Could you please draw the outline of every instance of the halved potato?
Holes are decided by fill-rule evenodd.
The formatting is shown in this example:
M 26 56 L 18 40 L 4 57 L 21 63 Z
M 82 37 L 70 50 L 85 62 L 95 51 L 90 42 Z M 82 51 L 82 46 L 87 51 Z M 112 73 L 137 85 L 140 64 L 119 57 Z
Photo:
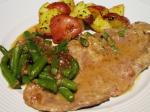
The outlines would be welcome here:
M 51 32 L 50 27 L 49 27 L 51 19 L 55 16 L 61 13 L 58 9 L 51 9 L 47 11 L 40 14 L 39 17 L 39 23 L 37 27 L 37 29 L 40 33 L 45 34 L 50 34 Z
M 110 23 L 106 20 L 104 20 L 100 15 L 96 17 L 96 18 L 91 25 L 91 27 L 94 31 L 99 32 L 101 32 L 105 29 L 111 28 L 111 27 Z
M 109 9 L 110 14 L 111 13 L 115 13 L 121 16 L 125 15 L 124 14 L 125 7 L 124 4 L 120 4 L 118 5 L 113 7 Z
M 80 2 L 75 6 L 73 10 L 70 14 L 70 16 L 75 17 L 82 19 L 84 19 L 90 16 L 91 14 L 91 13 L 88 9 L 87 5 L 82 1 Z
M 93 23 L 94 19 L 95 18 L 91 15 L 93 14 L 90 15 L 86 18 L 83 20 L 86 25 L 91 25 Z
M 127 27 L 130 23 L 130 21 L 128 20 L 129 19 L 123 16 L 121 16 L 115 13 L 110 13 L 102 17 L 106 20 L 109 21 L 109 22 L 113 29 L 114 28 L 118 28 Z
M 74 0 L 60 0 L 60 2 L 64 2 L 65 3 L 70 7 L 71 11 L 74 9 L 75 5 Z
M 54 9 L 55 8 L 59 10 L 59 12 L 60 10 L 62 14 L 64 14 L 69 15 L 71 11 L 70 7 L 65 3 L 63 2 L 54 2 L 50 4 L 46 7 L 49 9 Z
M 91 13 L 91 15 L 89 15 L 86 19 L 85 17 L 84 21 L 87 25 L 91 25 L 93 22 L 97 17 L 98 16 L 100 16 L 104 14 L 104 13 L 108 13 L 108 9 L 103 6 L 92 4 L 90 5 L 88 5 L 88 9 Z
M 91 13 L 94 17 L 95 19 L 98 15 L 102 15 L 101 16 L 108 14 L 106 13 L 109 13 L 109 11 L 106 7 L 99 5 L 90 5 L 92 6 L 88 6 L 88 8 Z

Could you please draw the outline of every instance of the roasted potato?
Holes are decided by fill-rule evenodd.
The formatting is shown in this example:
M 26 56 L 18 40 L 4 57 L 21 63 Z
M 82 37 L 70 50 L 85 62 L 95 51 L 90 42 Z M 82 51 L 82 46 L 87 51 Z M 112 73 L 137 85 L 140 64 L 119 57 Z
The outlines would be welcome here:
M 103 31 L 105 29 L 111 28 L 111 26 L 109 22 L 107 21 L 109 20 L 104 20 L 100 15 L 96 17 L 96 18 L 91 25 L 91 27 L 94 31 L 99 32 Z
M 60 0 L 60 2 L 64 2 L 65 3 L 70 7 L 71 11 L 74 9 L 75 5 L 74 0 Z
M 48 11 L 44 12 L 43 11 L 46 11 L 44 10 L 41 12 L 43 13 L 40 13 L 39 18 L 39 23 L 37 27 L 37 29 L 40 33 L 45 34 L 50 34 L 51 32 L 49 25 L 50 25 L 51 19 L 55 16 L 59 14 L 61 14 L 61 12 L 57 9 L 49 9 L 51 10 L 46 10 Z
M 91 25 L 93 23 L 94 19 L 94 16 L 93 18 L 92 14 L 87 17 L 88 18 L 83 19 L 83 20 L 86 26 L 87 25 Z
M 80 2 L 75 6 L 73 10 L 70 14 L 70 16 L 80 18 L 80 19 L 84 19 L 90 16 L 91 14 L 89 10 L 88 9 L 87 5 L 82 1 Z
M 124 4 L 120 4 L 120 5 L 115 6 L 109 9 L 110 14 L 111 13 L 115 13 L 121 16 L 124 16 L 124 8 L 125 10 Z
M 91 15 L 89 15 L 86 19 L 85 17 L 84 21 L 86 24 L 87 25 L 91 25 L 93 22 L 97 17 L 98 16 L 100 16 L 106 13 L 108 13 L 108 9 L 104 7 L 99 5 L 98 7 L 98 5 L 90 4 L 89 6 L 88 4 L 88 9 L 91 13 Z
M 67 4 L 63 2 L 55 2 L 53 3 L 48 5 L 47 8 L 50 9 L 54 9 L 55 8 L 59 10 L 59 12 L 60 10 L 62 14 L 66 14 L 69 15 L 71 11 L 69 6 Z
M 54 43 L 59 43 L 65 40 L 69 40 L 76 37 L 78 35 L 84 30 L 83 24 L 81 20 L 80 19 L 69 16 L 67 15 L 62 14 L 58 15 L 52 18 L 50 26 L 51 30 L 52 38 Z
M 106 20 L 109 21 L 109 22 L 113 29 L 114 28 L 118 28 L 127 27 L 130 23 L 130 22 L 126 17 L 118 15 L 119 14 L 114 13 L 110 13 L 102 17 Z
M 90 5 L 92 6 L 88 6 L 88 8 L 91 13 L 94 17 L 95 18 L 99 15 L 104 16 L 102 15 L 106 15 L 109 11 L 106 7 L 99 5 Z

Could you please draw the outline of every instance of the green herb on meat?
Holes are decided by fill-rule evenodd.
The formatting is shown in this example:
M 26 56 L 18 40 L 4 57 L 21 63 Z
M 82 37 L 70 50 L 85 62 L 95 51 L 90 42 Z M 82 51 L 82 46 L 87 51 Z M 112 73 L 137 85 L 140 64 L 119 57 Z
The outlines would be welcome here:
M 119 37 L 125 37 L 125 33 L 127 32 L 127 28 L 123 28 L 119 30 L 118 33 Z
M 89 45 L 89 44 L 88 40 L 82 37 L 80 37 L 80 42 L 83 47 L 88 47 Z
M 115 42 L 110 36 L 107 32 L 103 32 L 103 35 L 102 35 L 105 40 L 106 40 L 108 44 L 111 48 L 113 52 L 117 52 L 118 51 L 118 47 L 117 49 Z

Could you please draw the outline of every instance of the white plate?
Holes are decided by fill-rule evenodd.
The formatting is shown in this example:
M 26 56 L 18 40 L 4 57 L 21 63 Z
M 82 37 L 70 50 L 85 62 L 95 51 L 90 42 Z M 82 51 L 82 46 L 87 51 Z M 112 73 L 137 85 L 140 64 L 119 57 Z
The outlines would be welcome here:
M 19 34 L 31 26 L 37 23 L 38 23 L 38 10 L 42 3 L 46 2 L 46 0 L 0 0 L 0 43 L 8 48 L 10 48 L 11 43 L 12 43 Z M 150 73 L 150 69 L 149 69 L 145 71 L 144 71 L 136 81 L 136 82 L 133 88 L 129 91 L 120 97 L 112 98 L 107 102 L 95 107 L 86 109 L 83 109 L 77 112 L 150 112 L 150 76 L 149 78 Z M 18 91 L 8 88 L 7 83 L 2 76 L 1 74 L 0 77 L 0 112 L 35 112 L 37 111 L 25 105 L 22 96 L 22 91 Z M 150 7 L 150 1 L 146 0 L 95 0 L 94 3 L 104 5 L 110 7 L 117 4 L 122 3 L 124 3 L 126 7 L 126 13 L 125 15 L 132 21 L 130 22 L 139 21 L 145 21 L 150 23 L 150 13 L 149 15 Z M 84 1 L 89 1 L 94 2 L 91 0 L 86 0 Z

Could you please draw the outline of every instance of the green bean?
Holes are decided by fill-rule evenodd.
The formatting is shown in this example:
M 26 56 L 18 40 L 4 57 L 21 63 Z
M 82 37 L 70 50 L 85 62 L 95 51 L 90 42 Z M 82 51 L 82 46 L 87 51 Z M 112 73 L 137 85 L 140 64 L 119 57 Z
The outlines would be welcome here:
M 33 61 L 34 62 L 36 62 L 41 55 L 41 53 L 38 47 L 32 40 L 28 40 L 27 44 L 29 51 L 31 54 Z
M 8 52 L 1 44 L 0 46 L 0 50 L 3 54 L 4 55 Z
M 116 53 L 118 50 L 118 49 L 115 44 L 115 42 L 106 31 L 105 33 L 104 31 L 103 36 L 105 40 L 106 40 L 113 51 L 114 52 Z
M 58 71 L 59 59 L 57 55 L 54 55 L 51 63 L 51 74 L 56 75 Z
M 62 72 L 63 76 L 68 77 L 69 77 L 71 70 L 71 68 L 65 68 L 67 69 L 63 69 Z
M 43 56 L 41 56 L 40 59 L 37 59 L 39 60 L 35 62 L 31 69 L 30 78 L 31 79 L 32 79 L 38 76 L 38 75 L 42 70 L 47 63 L 47 59 Z
M 103 32 L 103 35 L 102 35 L 106 41 L 109 37 L 110 37 L 108 33 L 107 32 Z
M 51 73 L 52 75 L 56 75 L 58 71 L 58 69 L 53 67 L 51 69 Z
M 19 75 L 19 67 L 18 67 L 21 54 L 22 50 L 21 46 L 16 46 L 12 52 L 12 57 L 11 64 L 11 68 L 13 72 L 14 77 L 18 77 L 16 76 Z
M 66 41 L 61 42 L 63 43 L 58 44 L 55 48 L 55 53 L 65 52 L 68 51 L 68 46 L 67 48 L 68 42 Z
M 32 56 L 33 60 L 33 62 L 36 62 L 37 60 L 41 55 L 41 53 L 37 45 L 33 42 L 32 37 L 33 39 L 33 35 L 28 31 L 26 31 L 25 30 L 24 35 L 27 41 L 27 45 L 28 49 Z
M 28 40 L 33 38 L 33 36 L 29 31 L 25 31 L 23 34 L 26 39 Z
M 25 45 L 22 45 L 22 53 L 27 54 L 29 54 L 29 50 L 27 44 L 23 44 Z
M 44 69 L 43 71 L 46 72 L 50 73 L 51 67 L 50 65 L 47 65 Z
M 115 44 L 115 42 L 112 38 L 108 38 L 108 43 L 113 51 L 113 52 L 117 52 L 118 50 L 118 49 Z
M 44 79 L 45 79 L 56 80 L 47 73 L 49 72 L 43 72 L 39 74 L 39 78 Z
M 1 61 L 0 68 L 1 66 L 2 73 L 4 77 L 7 81 L 10 87 L 13 88 L 20 88 L 20 85 L 18 79 L 17 81 L 17 77 L 16 79 L 12 74 L 12 72 L 9 68 L 8 65 L 7 65 L 10 59 L 10 53 L 12 52 L 9 52 L 5 55 L 4 55 Z
M 74 79 L 77 74 L 79 71 L 79 66 L 78 62 L 74 59 L 72 59 L 71 64 L 71 70 L 68 78 L 70 79 Z
M 72 80 L 72 78 L 73 80 L 79 71 L 79 66 L 78 62 L 74 59 L 72 59 L 71 62 L 71 67 L 63 70 L 62 72 L 65 77 Z
M 77 84 L 74 82 L 68 79 L 64 78 L 63 80 L 62 78 L 61 85 L 71 90 L 71 91 L 75 91 L 73 92 L 77 91 Z
M 59 87 L 59 93 L 63 96 L 70 102 L 72 102 L 74 99 L 74 95 L 68 88 L 64 87 Z
M 28 69 L 28 73 L 26 74 L 30 75 L 33 65 L 29 64 L 28 63 L 27 71 Z
M 28 75 L 24 75 L 22 78 L 22 84 L 26 84 L 30 83 L 30 79 Z
M 22 54 L 20 57 L 18 68 L 18 73 L 17 77 L 18 79 L 22 76 L 18 75 L 21 74 L 22 69 L 25 64 L 26 66 L 26 64 L 28 60 L 28 55 L 26 54 Z
M 42 79 L 38 78 L 40 79 L 35 79 L 35 82 L 39 85 L 46 89 L 52 91 L 50 92 L 56 93 L 57 91 L 57 85 L 55 80 L 49 79 Z
M 83 47 L 88 47 L 89 45 L 89 43 L 87 39 L 80 37 L 80 42 Z
M 118 32 L 119 37 L 124 37 L 126 32 L 127 32 L 127 28 L 121 28 Z

